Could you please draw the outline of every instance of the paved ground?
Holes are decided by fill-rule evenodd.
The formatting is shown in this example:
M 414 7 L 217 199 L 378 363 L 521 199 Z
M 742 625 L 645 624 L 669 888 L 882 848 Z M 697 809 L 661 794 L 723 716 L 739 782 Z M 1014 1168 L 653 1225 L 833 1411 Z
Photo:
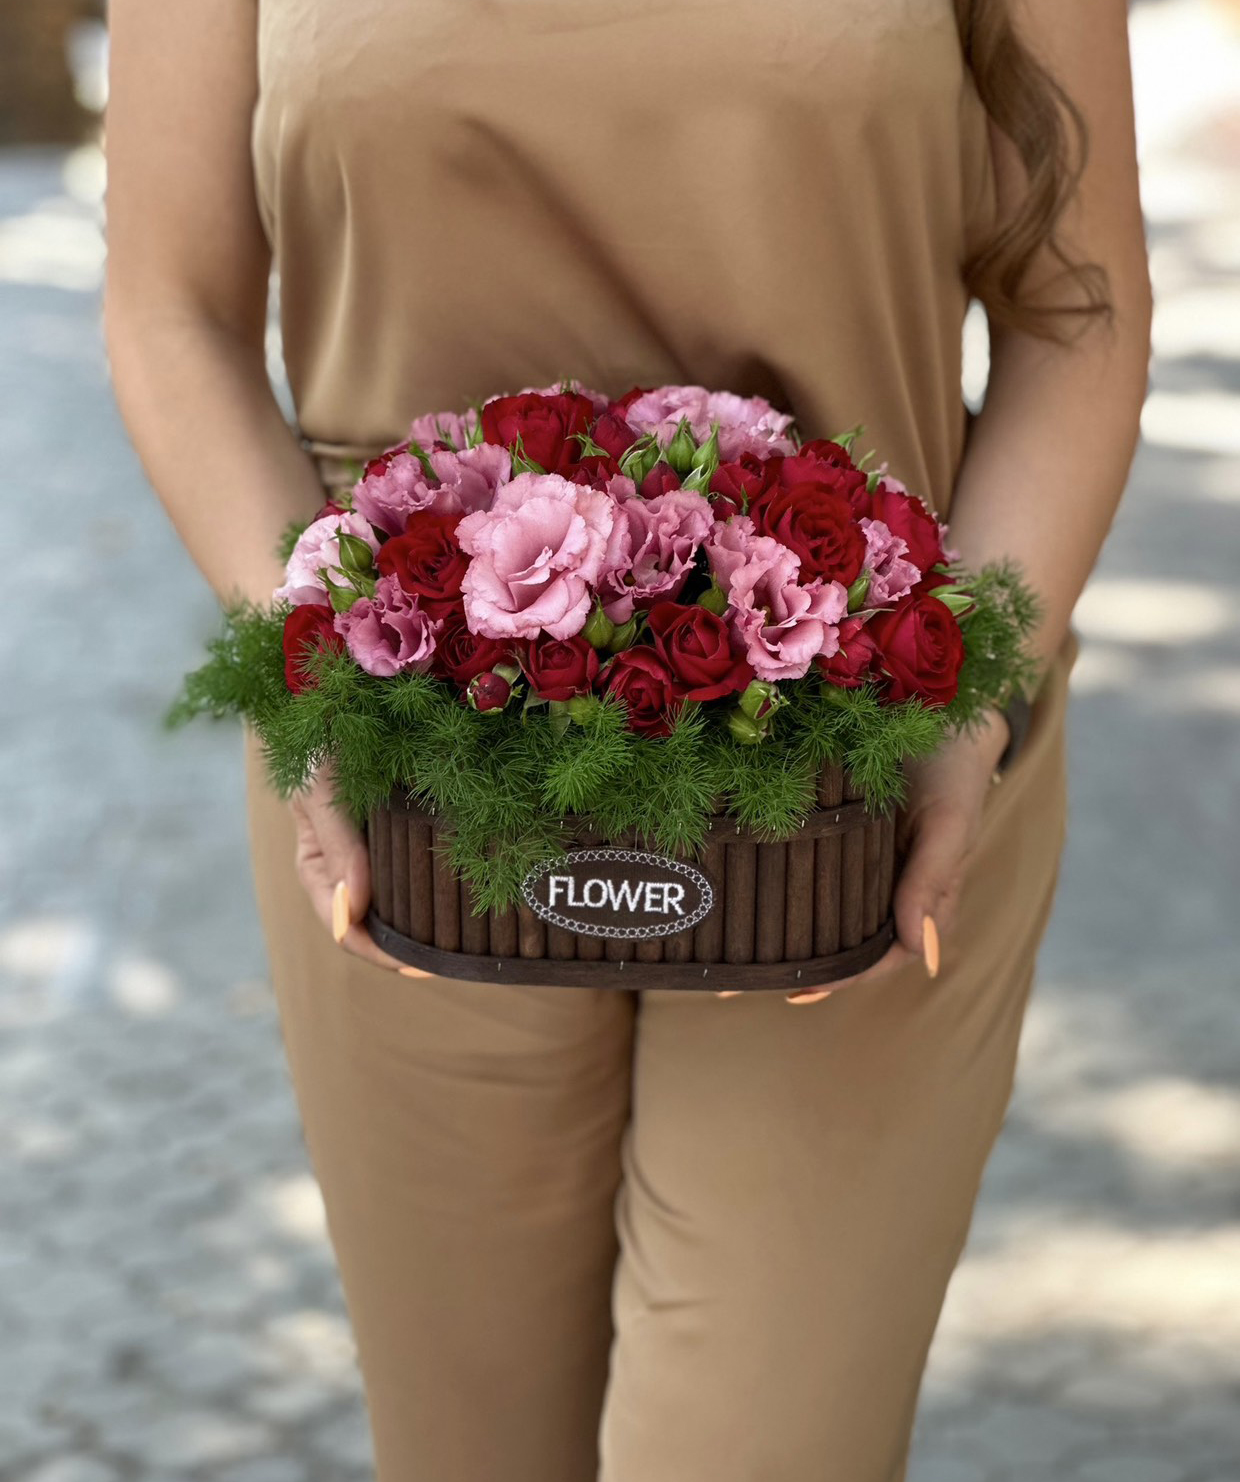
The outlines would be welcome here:
M 26 154 L 0 162 L 0 469 L 11 488 L 0 805 L 0 1482 L 351 1481 L 367 1477 L 368 1449 L 348 1333 L 297 1128 L 248 887 L 236 734 L 204 726 L 167 741 L 155 729 L 160 710 L 214 622 L 213 607 L 141 482 L 110 405 L 97 332 L 97 161 Z M 1240 669 L 1235 572 L 1240 544 L 1240 173 L 1224 164 L 1240 156 L 1239 46 L 1195 0 L 1164 0 L 1134 18 L 1148 204 L 1159 292 L 1158 365 L 1137 477 L 1078 618 L 1085 640 L 1072 712 L 1073 820 L 1063 883 L 1027 1027 L 1017 1091 L 935 1344 L 916 1445 L 916 1482 L 1238 1482 L 1240 1461 L 1240 1024 L 1236 1014 Z M 1191 96 L 1170 81 L 1187 59 L 1195 68 Z M 16 497 L 37 500 L 38 526 Z

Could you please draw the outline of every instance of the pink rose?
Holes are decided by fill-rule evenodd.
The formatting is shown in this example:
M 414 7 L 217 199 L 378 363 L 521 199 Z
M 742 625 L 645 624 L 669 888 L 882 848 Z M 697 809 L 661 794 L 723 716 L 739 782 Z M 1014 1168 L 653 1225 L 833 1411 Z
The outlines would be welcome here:
M 697 492 L 675 489 L 651 499 L 628 498 L 615 505 L 615 525 L 607 556 L 607 566 L 598 585 L 605 615 L 618 624 L 627 622 L 636 609 L 644 610 L 660 600 L 674 598 L 683 587 L 697 553 L 712 528 L 714 517 L 710 502 Z
M 816 657 L 833 655 L 839 644 L 839 624 L 847 613 L 847 590 L 840 582 L 817 579 L 803 587 L 798 581 L 800 562 L 794 553 L 773 538 L 753 534 L 753 521 L 741 516 L 717 526 L 707 549 L 712 569 L 729 599 L 728 617 L 746 656 L 760 680 L 776 681 L 803 677 Z
M 409 438 L 430 452 L 435 441 L 446 441 L 457 451 L 465 449 L 471 432 L 476 431 L 478 416 L 475 410 L 471 409 L 462 415 L 452 411 L 424 415 L 415 419 L 410 426 Z
M 350 654 L 363 670 L 375 676 L 389 677 L 406 668 L 423 671 L 429 668 L 435 653 L 436 641 L 442 624 L 421 609 L 418 598 L 404 591 L 395 576 L 379 577 L 373 598 L 359 598 L 347 611 L 335 614 L 335 629 L 343 638 Z
M 922 571 L 907 558 L 908 546 L 906 541 L 892 532 L 886 524 L 879 520 L 863 517 L 858 522 L 865 535 L 867 551 L 865 567 L 870 573 L 870 580 L 864 603 L 865 607 L 880 607 L 888 605 L 908 593 L 921 577 Z
M 720 462 L 731 462 L 747 452 L 760 456 L 795 453 L 795 444 L 783 434 L 795 418 L 777 411 L 764 397 L 743 398 L 726 391 L 710 391 L 701 385 L 669 385 L 648 390 L 625 407 L 625 418 L 638 434 L 654 432 L 661 447 L 670 441 L 682 416 L 688 418 L 695 438 L 700 444 L 710 436 L 711 422 L 719 422 Z
M 340 532 L 359 537 L 377 554 L 379 541 L 370 523 L 360 514 L 349 512 L 342 514 L 330 514 L 314 520 L 300 536 L 286 565 L 285 583 L 274 592 L 273 601 L 285 600 L 295 606 L 310 603 L 325 603 L 328 599 L 328 590 L 319 572 L 325 567 L 337 582 L 343 580 L 339 568 L 340 556 L 338 536 Z
M 434 476 L 429 476 L 420 460 L 408 451 L 392 450 L 371 461 L 353 492 L 354 507 L 379 528 L 394 536 L 403 533 L 410 514 L 423 511 L 439 514 L 459 514 L 489 508 L 497 489 L 511 478 L 511 457 L 505 448 L 482 444 L 457 452 L 437 448 L 428 454 Z
M 584 626 L 592 600 L 591 585 L 598 580 L 614 525 L 614 502 L 607 494 L 554 475 L 523 473 L 501 487 L 490 510 L 468 514 L 458 525 L 455 537 L 472 559 L 462 582 L 466 618 L 471 631 L 493 638 L 535 638 L 543 631 L 560 640 L 573 636 Z

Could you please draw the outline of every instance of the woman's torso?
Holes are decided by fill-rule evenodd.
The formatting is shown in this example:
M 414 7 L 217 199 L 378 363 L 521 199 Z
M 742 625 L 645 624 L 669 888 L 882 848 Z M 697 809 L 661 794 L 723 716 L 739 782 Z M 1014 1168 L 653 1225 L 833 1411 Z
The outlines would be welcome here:
M 316 440 L 374 448 L 398 439 L 413 415 L 572 375 L 615 395 L 636 383 L 695 382 L 765 396 L 796 415 L 805 436 L 828 435 L 860 420 L 897 475 L 946 513 L 964 435 L 959 339 L 967 298 L 960 265 L 992 211 L 993 187 L 984 113 L 961 58 L 951 0 L 418 0 L 259 0 L 260 94 L 252 131 L 259 202 L 279 273 L 286 363 L 303 434 Z

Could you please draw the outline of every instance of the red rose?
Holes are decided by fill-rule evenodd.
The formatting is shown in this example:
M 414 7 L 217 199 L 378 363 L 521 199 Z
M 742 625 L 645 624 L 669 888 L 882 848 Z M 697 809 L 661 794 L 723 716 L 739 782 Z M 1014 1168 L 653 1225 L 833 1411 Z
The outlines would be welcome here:
M 471 708 L 483 713 L 505 708 L 511 696 L 512 687 L 509 681 L 502 675 L 488 671 L 473 678 L 467 688 L 466 700 Z
M 376 560 L 377 569 L 384 575 L 394 575 L 404 590 L 419 597 L 422 608 L 435 617 L 442 617 L 459 603 L 462 579 L 468 566 L 468 559 L 456 541 L 455 530 L 461 516 L 457 514 L 444 515 L 417 510 L 408 517 L 404 534 L 390 539 L 380 547 Z
M 340 515 L 346 512 L 344 507 L 330 500 L 323 505 L 313 517 L 311 523 L 327 516 L 332 515 Z
M 839 649 L 829 658 L 819 656 L 816 660 L 817 666 L 827 681 L 843 688 L 859 688 L 869 675 L 877 652 L 877 646 L 868 624 L 858 613 L 845 618 L 839 625 Z
M 809 482 L 846 499 L 855 518 L 868 513 L 867 476 L 854 468 L 850 462 L 842 463 L 804 448 L 797 454 L 779 459 L 778 472 L 779 483 L 789 487 Z M 838 449 L 838 445 L 827 443 L 825 447 Z
M 611 402 L 605 410 L 624 414 L 630 405 L 642 396 L 655 389 L 654 387 L 644 387 L 635 384 L 621 397 Z
M 594 419 L 594 408 L 590 398 L 576 393 L 555 394 L 526 393 L 500 397 L 482 405 L 481 423 L 484 442 L 510 447 L 520 436 L 525 455 L 547 472 L 569 476 L 580 460 L 581 444 L 571 434 L 587 432 Z
M 598 490 L 604 490 L 609 479 L 618 474 L 620 470 L 616 461 L 609 455 L 585 455 L 567 476 L 570 481 Z
M 638 487 L 638 492 L 642 498 L 650 499 L 681 487 L 681 478 L 666 460 L 660 459 L 652 467 Z
M 344 640 L 334 629 L 334 611 L 328 604 L 301 604 L 293 608 L 285 619 L 283 631 L 283 649 L 285 661 L 285 680 L 288 688 L 294 695 L 314 686 L 317 682 L 306 672 L 305 665 L 310 655 L 322 648 L 340 652 L 345 648 Z
M 705 701 L 744 690 L 755 676 L 749 661 L 734 653 L 728 624 L 722 618 L 700 606 L 684 606 L 668 600 L 654 605 L 647 615 L 655 649 L 682 688 L 686 699 Z
M 581 634 L 564 640 L 558 640 L 542 633 L 538 638 L 525 645 L 521 654 L 522 667 L 535 694 L 546 700 L 564 701 L 591 690 L 599 668 L 598 652 Z
M 472 633 L 465 622 L 463 608 L 452 608 L 448 614 L 437 640 L 433 663 L 435 672 L 464 690 L 471 680 L 510 658 L 510 647 L 507 643 Z
M 848 450 L 838 443 L 827 439 L 813 439 L 802 444 L 794 458 L 812 457 L 819 462 L 843 469 L 854 469 L 855 465 Z
M 868 513 L 870 517 L 886 524 L 893 534 L 905 541 L 908 547 L 907 558 L 924 573 L 936 564 L 945 561 L 940 529 L 937 521 L 921 500 L 913 495 L 893 489 L 881 481 L 870 498 Z
M 718 464 L 709 484 L 710 497 L 717 517 L 725 520 L 734 514 L 747 512 L 751 503 L 761 498 L 778 480 L 780 459 L 764 461 L 749 453 L 742 453 L 739 460 Z
M 802 579 L 807 581 L 815 577 L 838 581 L 847 587 L 860 575 L 867 552 L 865 535 L 855 519 L 846 499 L 818 478 L 787 487 L 778 486 L 750 507 L 759 533 L 772 536 L 790 549 L 800 558 Z
M 612 410 L 605 410 L 597 419 L 591 431 L 591 438 L 618 462 L 637 439 L 638 435 L 627 422 L 622 413 Z
M 650 737 L 665 737 L 672 729 L 671 709 L 680 699 L 681 691 L 665 661 L 651 647 L 637 646 L 618 653 L 608 666 L 605 691 L 625 703 L 629 728 L 639 734 Z
M 959 673 L 966 653 L 959 622 L 944 604 L 932 595 L 908 594 L 892 609 L 880 611 L 866 625 L 878 650 L 874 666 L 889 678 L 888 697 L 896 702 L 916 696 L 933 705 L 947 705 L 957 694 Z

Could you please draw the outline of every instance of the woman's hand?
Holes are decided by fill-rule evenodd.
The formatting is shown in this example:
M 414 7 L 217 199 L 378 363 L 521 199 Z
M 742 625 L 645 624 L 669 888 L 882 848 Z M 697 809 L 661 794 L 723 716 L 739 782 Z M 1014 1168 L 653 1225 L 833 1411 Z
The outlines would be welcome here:
M 840 988 L 885 976 L 919 955 L 933 978 L 939 967 L 939 940 L 952 931 L 961 884 L 981 830 L 984 803 L 1009 736 L 1007 723 L 998 711 L 991 713 L 983 730 L 957 735 L 932 757 L 910 766 L 910 787 L 907 803 L 900 817 L 900 847 L 906 858 L 893 896 L 897 938 L 879 961 L 861 973 L 819 989 L 808 989 L 786 997 L 791 1004 L 817 1003 Z
M 320 768 L 307 788 L 293 795 L 290 802 L 297 829 L 296 869 L 318 916 L 343 948 L 373 963 L 413 975 L 417 972 L 378 948 L 362 923 L 370 901 L 370 873 L 367 849 L 362 834 L 333 802 L 333 785 L 330 771 Z

